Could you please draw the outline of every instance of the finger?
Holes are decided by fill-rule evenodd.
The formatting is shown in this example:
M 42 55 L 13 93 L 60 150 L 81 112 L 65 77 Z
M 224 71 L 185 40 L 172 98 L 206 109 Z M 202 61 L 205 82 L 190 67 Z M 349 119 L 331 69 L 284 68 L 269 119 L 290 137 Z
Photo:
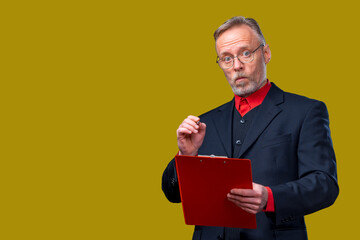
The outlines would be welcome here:
M 231 201 L 234 203 L 239 207 L 243 208 L 244 210 L 246 209 L 254 211 L 258 211 L 259 210 L 259 206 L 250 204 L 246 204 L 235 202 L 237 201 Z
M 249 205 L 241 204 L 236 201 L 232 200 L 229 199 L 229 201 L 233 202 L 234 204 L 242 209 L 247 212 L 252 213 L 250 214 L 255 214 L 259 212 L 260 212 L 260 208 L 257 206 L 251 205 L 251 204 Z
M 192 120 L 187 118 L 187 119 L 184 120 L 183 123 L 186 123 L 192 126 L 193 128 L 198 129 L 199 127 L 199 126 L 196 122 Z
M 261 203 L 258 201 L 248 202 L 240 201 L 237 199 L 229 198 L 227 198 L 231 201 L 242 207 L 245 207 L 251 209 L 255 209 L 255 210 L 259 209 Z
M 185 122 L 183 122 L 180 126 L 181 128 L 185 128 L 192 132 L 192 133 L 196 133 L 199 131 L 191 125 Z
M 240 203 L 248 204 L 252 204 L 259 205 L 261 204 L 261 199 L 257 198 L 249 197 L 243 197 L 235 195 L 228 194 L 228 199 L 231 199 Z
M 245 197 L 258 197 L 259 194 L 253 190 L 251 189 L 231 189 L 230 192 L 231 194 Z
M 188 135 L 193 133 L 189 130 L 189 129 L 181 127 L 180 126 L 177 130 L 177 134 L 178 136 L 181 135 Z
M 259 192 L 262 190 L 263 186 L 259 184 L 253 182 L 253 190 Z
M 257 214 L 259 212 L 261 211 L 259 211 L 247 208 L 240 207 L 243 209 L 243 210 L 251 214 Z
M 201 120 L 200 119 L 200 118 L 196 116 L 190 115 L 186 118 L 189 119 L 195 122 L 196 123 Z
M 230 201 L 234 203 L 237 207 L 239 207 L 245 211 L 250 213 L 253 214 L 257 214 L 255 213 L 259 212 L 255 206 L 255 208 L 251 206 L 251 207 L 246 206 L 242 205 L 235 201 L 229 200 Z
M 206 124 L 204 123 L 199 123 L 199 131 L 205 130 L 206 128 Z

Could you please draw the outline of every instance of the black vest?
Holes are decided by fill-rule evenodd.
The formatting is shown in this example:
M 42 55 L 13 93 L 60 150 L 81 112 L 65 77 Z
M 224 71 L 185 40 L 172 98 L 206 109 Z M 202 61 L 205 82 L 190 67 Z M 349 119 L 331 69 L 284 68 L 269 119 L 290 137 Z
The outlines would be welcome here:
M 234 109 L 233 113 L 232 132 L 232 157 L 236 159 L 239 155 L 239 153 L 243 144 L 247 132 L 256 114 L 258 107 L 255 107 L 255 108 L 251 110 L 243 117 L 240 114 L 237 109 Z
M 237 158 L 238 156 L 245 138 L 246 138 L 246 134 L 256 114 L 258 107 L 256 107 L 248 112 L 243 118 L 235 107 L 233 111 L 232 130 L 232 158 Z M 241 229 L 235 228 L 225 228 L 224 230 L 224 234 L 225 240 L 241 239 Z

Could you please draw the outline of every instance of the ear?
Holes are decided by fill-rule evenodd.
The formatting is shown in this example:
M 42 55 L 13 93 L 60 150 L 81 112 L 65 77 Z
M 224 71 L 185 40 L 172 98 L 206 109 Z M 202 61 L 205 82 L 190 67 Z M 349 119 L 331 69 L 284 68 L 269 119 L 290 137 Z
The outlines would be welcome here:
M 271 52 L 268 44 L 266 44 L 263 49 L 264 57 L 265 64 L 269 63 L 271 58 Z

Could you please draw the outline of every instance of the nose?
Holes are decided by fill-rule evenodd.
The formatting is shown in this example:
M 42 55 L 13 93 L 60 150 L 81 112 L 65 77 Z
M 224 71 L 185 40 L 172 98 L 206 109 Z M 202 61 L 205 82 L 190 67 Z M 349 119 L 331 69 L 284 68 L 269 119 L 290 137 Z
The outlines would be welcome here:
M 244 65 L 245 64 L 241 62 L 238 57 L 235 57 L 233 61 L 234 61 L 233 66 L 233 67 L 235 71 L 239 71 L 243 69 Z

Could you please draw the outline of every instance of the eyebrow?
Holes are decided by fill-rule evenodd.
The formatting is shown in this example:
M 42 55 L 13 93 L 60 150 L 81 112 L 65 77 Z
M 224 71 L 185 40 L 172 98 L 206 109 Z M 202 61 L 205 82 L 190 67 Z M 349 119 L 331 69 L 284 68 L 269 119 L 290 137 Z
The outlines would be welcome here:
M 233 55 L 226 51 L 224 52 L 219 54 L 219 56 L 228 55 Z
M 241 51 L 246 50 L 244 49 L 249 50 L 250 50 L 250 46 L 249 45 L 245 45 L 245 46 L 240 47 L 238 52 Z M 226 51 L 221 53 L 220 52 L 219 56 L 228 55 L 232 55 L 230 52 Z

